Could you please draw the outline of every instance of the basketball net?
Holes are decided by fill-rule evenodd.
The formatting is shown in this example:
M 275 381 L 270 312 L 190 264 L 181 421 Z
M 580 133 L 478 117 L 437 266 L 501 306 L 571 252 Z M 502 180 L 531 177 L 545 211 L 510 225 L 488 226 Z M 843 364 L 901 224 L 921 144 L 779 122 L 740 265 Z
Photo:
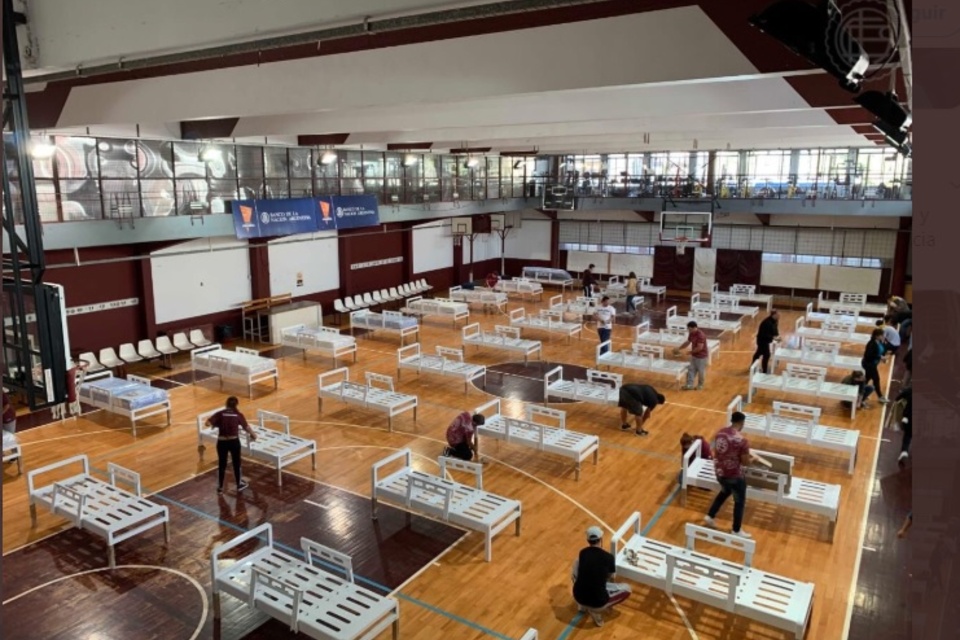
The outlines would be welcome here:
M 677 244 L 677 255 L 684 255 L 687 245 L 689 239 L 685 236 L 678 236 L 675 240 Z

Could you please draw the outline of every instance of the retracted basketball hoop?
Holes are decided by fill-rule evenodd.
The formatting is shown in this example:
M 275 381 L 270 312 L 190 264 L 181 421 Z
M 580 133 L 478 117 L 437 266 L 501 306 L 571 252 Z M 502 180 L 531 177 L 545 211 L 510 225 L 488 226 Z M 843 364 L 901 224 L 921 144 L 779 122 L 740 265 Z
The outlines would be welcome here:
M 687 246 L 688 240 L 687 236 L 679 236 L 675 238 L 677 250 L 677 255 L 684 255 Z
M 660 217 L 660 243 L 670 246 L 675 246 L 677 255 L 684 255 L 690 245 L 702 246 L 710 240 L 712 233 L 712 214 L 705 212 L 663 212 Z

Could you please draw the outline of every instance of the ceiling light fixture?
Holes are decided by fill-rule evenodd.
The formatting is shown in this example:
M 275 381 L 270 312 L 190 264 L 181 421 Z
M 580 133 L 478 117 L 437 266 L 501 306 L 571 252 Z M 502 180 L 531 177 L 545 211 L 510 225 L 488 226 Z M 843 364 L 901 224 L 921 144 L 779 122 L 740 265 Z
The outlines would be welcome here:
M 474 168 L 478 166 L 479 164 L 479 159 L 475 157 L 470 157 L 465 163 L 465 167 L 468 168 Z
M 198 155 L 198 161 L 203 162 L 214 162 L 222 159 L 222 151 L 214 146 L 202 145 L 199 150 Z
M 420 159 L 417 155 L 407 153 L 404 158 L 403 163 L 403 167 L 410 167 L 415 165 L 419 163 Z
M 30 153 L 33 158 L 42 160 L 51 158 L 56 152 L 56 146 L 50 142 L 49 138 L 45 136 L 39 138 L 35 138 L 31 141 L 30 148 Z
M 328 149 L 323 152 L 318 161 L 319 164 L 325 166 L 329 165 L 335 162 L 338 156 L 336 152 Z

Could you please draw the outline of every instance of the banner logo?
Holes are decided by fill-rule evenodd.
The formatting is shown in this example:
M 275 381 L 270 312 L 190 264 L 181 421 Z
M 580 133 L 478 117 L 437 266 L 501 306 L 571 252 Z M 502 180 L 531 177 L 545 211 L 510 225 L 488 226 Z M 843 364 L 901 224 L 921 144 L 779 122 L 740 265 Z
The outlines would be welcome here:
M 895 3 L 889 3 L 884 0 L 855 0 L 844 4 L 842 13 L 837 17 L 832 17 L 826 33 L 827 41 L 827 52 L 832 62 L 842 68 L 856 62 L 861 53 L 854 44 L 859 44 L 869 59 L 869 67 L 865 74 L 869 80 L 876 80 L 893 72 L 898 65 L 892 64 L 902 42 L 901 15 Z M 845 33 L 853 41 L 844 38 Z
M 248 228 L 253 226 L 252 221 L 254 211 L 253 207 L 242 205 L 241 204 L 239 208 L 241 213 L 244 228 Z
M 260 218 L 261 223 L 265 225 L 270 223 L 270 214 L 265 211 L 261 213 Z
M 330 210 L 331 206 L 330 203 L 322 200 L 320 200 L 319 203 L 323 220 L 326 221 L 331 221 L 331 216 Z

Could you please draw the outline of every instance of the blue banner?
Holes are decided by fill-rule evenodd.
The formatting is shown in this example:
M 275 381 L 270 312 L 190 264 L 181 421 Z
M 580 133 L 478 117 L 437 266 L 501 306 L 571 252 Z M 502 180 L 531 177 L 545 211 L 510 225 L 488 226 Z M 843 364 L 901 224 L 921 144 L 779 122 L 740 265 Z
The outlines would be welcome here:
M 331 210 L 337 229 L 351 229 L 378 225 L 380 223 L 377 198 L 371 195 L 360 195 L 358 196 L 334 196 L 320 199 L 320 207 L 322 211 L 326 202 L 329 201 Z
M 318 219 L 318 204 L 311 198 L 293 199 L 254 200 L 232 201 L 232 208 L 237 239 L 282 236 L 314 232 L 321 228 Z

